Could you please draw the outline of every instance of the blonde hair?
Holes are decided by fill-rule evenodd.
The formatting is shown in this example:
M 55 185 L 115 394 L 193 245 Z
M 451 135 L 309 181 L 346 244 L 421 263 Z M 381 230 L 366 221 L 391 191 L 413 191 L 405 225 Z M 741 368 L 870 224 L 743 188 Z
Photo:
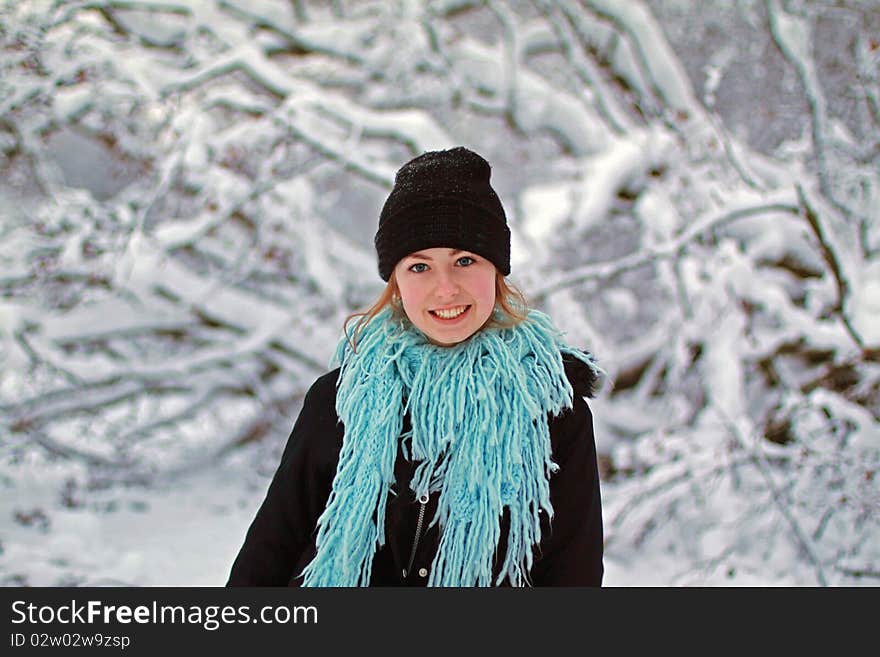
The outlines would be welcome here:
M 525 320 L 528 313 L 528 305 L 524 295 L 514 284 L 508 282 L 502 274 L 496 270 L 495 287 L 495 309 L 500 312 L 490 314 L 489 318 L 478 330 L 489 328 L 510 328 Z M 373 305 L 364 311 L 352 313 L 345 319 L 343 327 L 349 344 L 355 353 L 359 335 L 363 328 L 380 312 L 386 307 L 391 306 L 393 317 L 409 322 L 401 302 L 395 272 L 393 271 L 383 291 Z M 353 336 L 348 335 L 348 326 L 351 319 L 361 317 L 356 324 Z

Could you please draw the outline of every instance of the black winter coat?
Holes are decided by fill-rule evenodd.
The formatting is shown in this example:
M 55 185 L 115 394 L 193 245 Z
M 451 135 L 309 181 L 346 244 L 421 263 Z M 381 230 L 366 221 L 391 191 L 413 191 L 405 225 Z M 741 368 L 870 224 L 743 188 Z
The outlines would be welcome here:
M 230 573 L 227 586 L 300 586 L 299 574 L 315 555 L 316 524 L 328 501 L 345 430 L 335 411 L 338 368 L 315 380 L 306 397 L 266 496 L 251 525 Z M 599 480 L 591 411 L 582 396 L 592 396 L 596 380 L 591 369 L 568 356 L 564 357 L 565 369 L 575 391 L 574 407 L 548 419 L 553 460 L 561 467 L 550 479 L 550 499 L 555 514 L 551 522 L 542 511 L 542 537 L 529 578 L 534 586 L 600 586 L 603 578 L 603 535 Z M 395 472 L 396 482 L 386 508 L 386 544 L 375 553 L 370 586 L 424 586 L 439 543 L 439 525 L 428 527 L 437 506 L 437 493 L 432 494 L 423 508 L 408 486 L 417 464 L 406 460 L 399 444 Z M 509 520 L 505 509 L 496 554 L 496 576 L 506 550 Z M 409 418 L 404 416 L 404 431 L 409 430 Z

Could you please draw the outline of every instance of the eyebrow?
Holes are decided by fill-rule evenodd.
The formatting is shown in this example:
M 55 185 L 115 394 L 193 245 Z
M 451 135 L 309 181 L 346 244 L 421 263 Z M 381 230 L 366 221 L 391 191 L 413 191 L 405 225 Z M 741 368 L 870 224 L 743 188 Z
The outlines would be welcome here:
M 422 253 L 417 252 L 411 254 L 406 257 L 411 258 L 417 258 L 432 261 L 434 260 L 432 258 Z M 455 255 L 464 252 L 463 250 L 453 249 L 449 255 Z

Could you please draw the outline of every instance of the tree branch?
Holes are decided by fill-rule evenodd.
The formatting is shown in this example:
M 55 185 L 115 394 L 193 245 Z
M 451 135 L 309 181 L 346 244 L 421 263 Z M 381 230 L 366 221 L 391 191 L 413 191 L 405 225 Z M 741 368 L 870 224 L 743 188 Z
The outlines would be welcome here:
M 578 285 L 588 280 L 606 280 L 662 259 L 676 257 L 686 249 L 689 244 L 708 231 L 720 228 L 737 220 L 772 212 L 781 212 L 796 215 L 799 210 L 798 206 L 782 202 L 777 202 L 734 209 L 722 214 L 697 222 L 685 230 L 676 238 L 650 248 L 636 252 L 609 262 L 589 264 L 562 275 L 553 277 L 538 290 L 529 294 L 535 303 L 543 302 L 547 297 L 562 289 Z
M 837 291 L 837 303 L 833 311 L 839 315 L 848 333 L 856 344 L 864 351 L 865 346 L 863 340 L 852 325 L 844 309 L 849 292 L 848 283 L 842 272 L 840 263 L 833 249 L 826 238 L 817 213 L 808 202 L 802 187 L 798 182 L 796 186 L 798 198 L 802 211 L 802 215 L 806 220 L 818 242 L 822 257 L 828 265 L 835 279 Z
M 782 495 L 773 479 L 772 474 L 764 456 L 754 443 L 750 444 L 740 430 L 736 423 L 727 417 L 723 409 L 713 405 L 714 410 L 725 423 L 727 429 L 737 442 L 750 456 L 751 460 L 755 464 L 772 493 L 772 501 L 788 524 L 798 543 L 807 555 L 815 570 L 817 580 L 821 586 L 827 586 L 828 582 L 822 563 L 810 539 L 788 507 L 782 500 Z

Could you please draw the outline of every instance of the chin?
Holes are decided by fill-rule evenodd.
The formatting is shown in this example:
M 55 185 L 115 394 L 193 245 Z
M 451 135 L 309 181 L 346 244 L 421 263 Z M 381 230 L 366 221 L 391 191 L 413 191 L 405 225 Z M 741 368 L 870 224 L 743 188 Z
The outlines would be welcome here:
M 436 344 L 444 346 L 453 346 L 465 341 L 474 335 L 476 329 L 471 330 L 464 330 L 453 333 L 441 335 L 433 332 L 427 334 L 430 340 Z
M 440 338 L 435 336 L 430 338 L 432 343 L 438 346 L 448 347 L 452 347 L 463 342 L 466 338 L 459 339 L 446 337 L 447 338 Z

